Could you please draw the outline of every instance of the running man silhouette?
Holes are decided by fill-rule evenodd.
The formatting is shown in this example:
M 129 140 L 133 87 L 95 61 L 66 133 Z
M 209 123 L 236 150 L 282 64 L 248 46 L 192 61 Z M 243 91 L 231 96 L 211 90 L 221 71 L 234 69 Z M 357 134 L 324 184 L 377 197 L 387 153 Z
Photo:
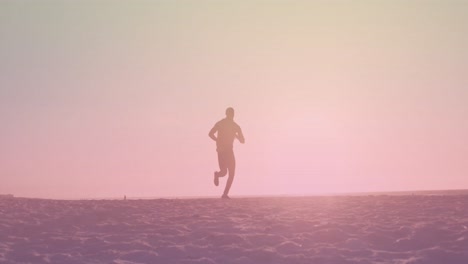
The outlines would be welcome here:
M 209 133 L 209 137 L 215 141 L 216 141 L 219 167 L 220 171 L 214 171 L 214 182 L 215 186 L 219 186 L 219 177 L 224 177 L 229 172 L 228 178 L 222 198 L 229 198 L 228 194 L 234 178 L 235 170 L 235 158 L 233 150 L 233 142 L 236 137 L 242 145 L 245 141 L 242 131 L 239 125 L 234 122 L 234 109 L 230 107 L 226 109 L 226 117 L 216 123 Z

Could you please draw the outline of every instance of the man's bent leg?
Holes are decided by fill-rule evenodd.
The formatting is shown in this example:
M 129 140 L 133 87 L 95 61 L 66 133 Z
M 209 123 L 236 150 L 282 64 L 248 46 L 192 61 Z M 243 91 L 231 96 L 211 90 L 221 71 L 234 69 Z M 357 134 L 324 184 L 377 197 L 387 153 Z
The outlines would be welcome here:
M 226 154 L 218 151 L 218 162 L 220 170 L 221 171 L 215 171 L 214 174 L 214 185 L 217 186 L 219 185 L 219 177 L 224 177 L 227 173 L 227 169 Z
M 218 152 L 218 161 L 220 170 L 219 172 L 215 172 L 215 176 L 218 177 L 223 177 L 227 174 L 228 166 L 228 158 L 229 158 L 226 152 Z
M 217 175 L 218 172 L 216 170 L 214 173 L 214 185 L 217 186 L 219 185 L 219 177 Z

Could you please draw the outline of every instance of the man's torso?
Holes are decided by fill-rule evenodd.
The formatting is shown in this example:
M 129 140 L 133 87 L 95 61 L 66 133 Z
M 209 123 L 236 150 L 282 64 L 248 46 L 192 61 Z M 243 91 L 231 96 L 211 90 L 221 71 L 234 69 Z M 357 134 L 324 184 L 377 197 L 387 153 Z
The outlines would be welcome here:
M 232 120 L 227 119 L 223 119 L 216 124 L 217 128 L 217 141 L 216 139 L 217 146 L 217 150 L 218 152 L 223 151 L 232 151 L 233 149 L 233 143 L 237 133 L 239 130 L 239 126 Z

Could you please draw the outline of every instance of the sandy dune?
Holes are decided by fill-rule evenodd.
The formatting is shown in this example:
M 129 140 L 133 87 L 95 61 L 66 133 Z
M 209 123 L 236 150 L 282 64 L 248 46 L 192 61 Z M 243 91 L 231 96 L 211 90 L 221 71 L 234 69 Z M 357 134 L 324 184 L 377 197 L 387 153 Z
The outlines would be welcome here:
M 284 198 L 247 198 L 226 200 L 218 199 L 168 199 L 146 200 L 93 200 L 69 201 L 14 198 L 10 199 L 0 199 L 0 263 L 238 263 L 447 263 L 468 263 L 468 195 L 433 196 L 420 195 L 392 196 L 380 195 L 376 196 L 351 196 Z

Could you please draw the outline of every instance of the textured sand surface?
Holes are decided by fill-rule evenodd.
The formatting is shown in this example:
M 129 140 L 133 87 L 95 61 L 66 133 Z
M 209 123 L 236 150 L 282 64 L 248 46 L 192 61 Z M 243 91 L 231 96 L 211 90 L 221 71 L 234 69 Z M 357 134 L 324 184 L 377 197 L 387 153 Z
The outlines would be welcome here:
M 325 263 L 468 263 L 468 195 L 434 196 L 383 196 L 344 196 L 289 198 L 247 198 L 226 200 L 218 199 L 170 199 L 117 201 L 113 200 L 68 201 L 29 199 L 0 199 L 0 263 Z

